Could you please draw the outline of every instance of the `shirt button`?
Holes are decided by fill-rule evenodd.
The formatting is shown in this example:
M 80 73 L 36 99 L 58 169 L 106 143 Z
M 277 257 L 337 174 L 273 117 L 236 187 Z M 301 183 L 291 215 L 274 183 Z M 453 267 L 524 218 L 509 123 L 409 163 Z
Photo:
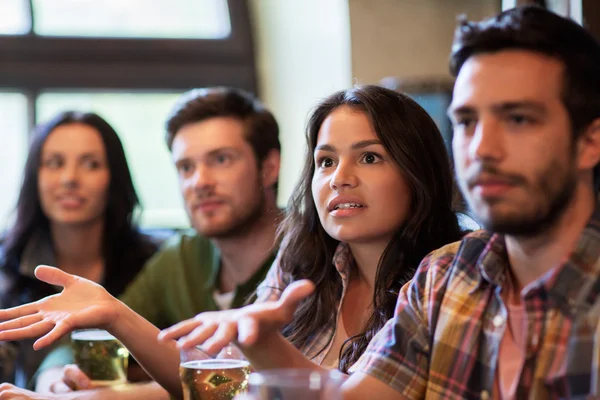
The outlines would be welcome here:
M 480 396 L 481 400 L 488 400 L 490 397 L 490 395 L 488 391 L 486 390 L 482 390 Z
M 493 318 L 492 322 L 493 326 L 497 328 L 499 328 L 503 325 L 505 321 L 504 317 L 500 315 L 497 315 Z

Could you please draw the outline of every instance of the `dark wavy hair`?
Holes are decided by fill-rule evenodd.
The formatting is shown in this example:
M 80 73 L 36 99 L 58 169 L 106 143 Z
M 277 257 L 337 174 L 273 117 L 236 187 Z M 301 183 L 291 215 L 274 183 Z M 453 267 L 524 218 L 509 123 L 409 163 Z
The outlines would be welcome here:
M 134 277 L 139 269 L 132 266 L 139 265 L 138 259 L 147 259 L 156 249 L 155 244 L 139 232 L 134 221 L 134 211 L 140 204 L 131 176 L 122 144 L 115 130 L 102 118 L 98 114 L 68 111 L 59 114 L 47 122 L 37 126 L 31 141 L 16 209 L 16 220 L 5 236 L 4 243 L 4 256 L 11 268 L 17 268 L 23 251 L 31 237 L 39 229 L 50 235 L 49 220 L 41 208 L 38 186 L 38 175 L 41 162 L 42 148 L 48 137 L 57 127 L 75 123 L 85 124 L 97 130 L 100 135 L 106 151 L 110 177 L 104 221 L 103 244 L 102 250 L 105 262 L 106 288 L 112 293 L 119 293 L 124 289 L 123 285 Z M 15 274 L 19 271 L 7 271 Z
M 405 95 L 377 86 L 363 86 L 337 92 L 323 100 L 313 111 L 308 123 L 307 136 L 308 148 L 301 177 L 288 203 L 288 213 L 279 231 L 280 239 L 284 237 L 285 247 L 281 253 L 280 269 L 293 280 L 309 279 L 315 283 L 317 289 L 299 307 L 292 322 L 283 328 L 283 334 L 297 347 L 301 348 L 309 342 L 313 333 L 325 325 L 336 321 L 337 309 L 342 293 L 342 281 L 331 261 L 339 242 L 326 233 L 319 220 L 311 189 L 311 183 L 315 168 L 313 157 L 319 130 L 326 117 L 339 107 L 348 107 L 366 114 L 383 146 L 402 171 L 411 190 L 412 198 L 408 218 L 396 232 L 382 255 L 377 268 L 373 301 L 374 311 L 362 333 L 347 340 L 340 352 L 340 369 L 345 372 L 357 360 L 373 337 L 393 315 L 399 290 L 413 275 L 419 263 L 429 252 L 446 244 L 460 239 L 461 233 L 452 205 L 455 186 L 450 162 L 441 134 L 431 117 L 414 101 Z
M 600 44 L 588 31 L 570 19 L 564 18 L 541 7 L 531 5 L 514 8 L 503 12 L 492 18 L 479 22 L 471 22 L 462 17 L 455 32 L 450 61 L 450 70 L 453 75 L 457 76 L 465 62 L 471 57 L 484 53 L 491 53 L 506 50 L 524 50 L 542 54 L 560 61 L 564 67 L 562 91 L 562 101 L 569 115 L 574 140 L 596 119 L 600 117 Z M 600 192 L 600 163 L 594 168 L 594 179 L 596 190 Z

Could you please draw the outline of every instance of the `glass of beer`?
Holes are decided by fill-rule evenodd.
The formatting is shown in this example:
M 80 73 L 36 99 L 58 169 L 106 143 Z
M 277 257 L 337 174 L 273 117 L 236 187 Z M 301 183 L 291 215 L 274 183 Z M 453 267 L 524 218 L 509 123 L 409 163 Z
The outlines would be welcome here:
M 78 330 L 71 333 L 71 343 L 73 350 L 76 365 L 91 379 L 94 386 L 105 386 L 123 383 L 127 383 L 127 373 L 129 354 L 128 350 L 113 336 L 104 330 L 92 329 Z
M 249 377 L 248 389 L 249 398 L 257 400 L 337 400 L 341 399 L 341 386 L 345 377 L 339 370 L 323 371 L 319 371 L 304 369 L 275 369 L 252 373 Z
M 180 377 L 182 384 L 184 400 L 232 400 L 237 395 L 246 391 L 250 366 L 248 361 L 240 359 L 222 358 L 212 358 L 197 347 L 192 349 L 181 351 Z

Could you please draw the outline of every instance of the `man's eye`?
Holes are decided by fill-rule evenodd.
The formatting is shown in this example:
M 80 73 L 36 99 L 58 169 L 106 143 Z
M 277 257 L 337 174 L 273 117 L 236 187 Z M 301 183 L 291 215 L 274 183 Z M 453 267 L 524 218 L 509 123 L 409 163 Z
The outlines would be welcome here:
M 468 128 L 473 124 L 474 120 L 475 119 L 469 118 L 461 118 L 457 120 L 456 119 L 455 126 L 457 127 L 461 127 Z
M 533 119 L 525 115 L 521 114 L 514 114 L 508 116 L 509 123 L 513 124 L 514 125 L 525 125 L 534 123 Z
M 218 164 L 224 164 L 228 162 L 232 158 L 228 155 L 224 154 L 220 154 L 215 157 L 215 162 Z
M 178 169 L 183 173 L 187 173 L 193 170 L 193 165 L 189 163 L 184 163 L 180 164 Z

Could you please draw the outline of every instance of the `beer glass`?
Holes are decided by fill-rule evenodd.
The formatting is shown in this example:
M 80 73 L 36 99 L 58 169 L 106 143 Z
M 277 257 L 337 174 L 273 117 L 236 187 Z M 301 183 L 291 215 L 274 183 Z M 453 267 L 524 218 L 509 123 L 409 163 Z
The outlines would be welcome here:
M 91 379 L 94 386 L 105 386 L 123 383 L 127 383 L 127 373 L 129 353 L 127 349 L 113 336 L 104 330 L 92 329 L 85 330 L 77 330 L 71 333 L 71 343 L 73 350 L 75 362 L 82 371 Z
M 341 399 L 341 385 L 346 377 L 339 370 L 323 371 L 317 371 L 306 369 L 275 369 L 252 373 L 249 377 L 248 384 L 248 390 L 249 398 L 257 400 L 337 400 Z
M 247 388 L 247 379 L 250 372 L 250 366 L 247 360 L 234 358 L 230 351 L 221 354 L 217 357 L 229 357 L 227 358 L 212 358 L 197 347 L 181 351 L 180 377 L 182 384 L 184 400 L 232 400 L 237 394 L 245 392 Z

